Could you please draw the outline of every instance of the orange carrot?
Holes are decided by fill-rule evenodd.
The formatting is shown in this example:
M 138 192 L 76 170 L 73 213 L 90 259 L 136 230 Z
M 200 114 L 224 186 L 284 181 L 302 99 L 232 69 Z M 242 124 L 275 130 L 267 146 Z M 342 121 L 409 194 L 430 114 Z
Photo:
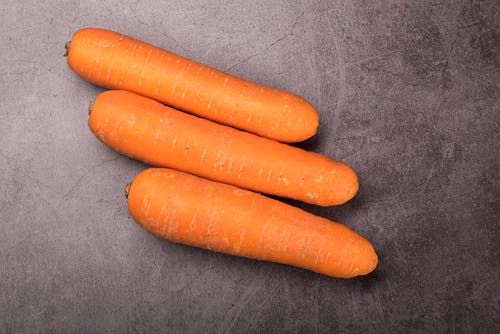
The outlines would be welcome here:
M 86 28 L 76 32 L 67 46 L 68 64 L 70 68 L 83 78 L 93 83 L 107 88 L 128 90 L 154 99 L 179 109 L 225 124 L 283 142 L 296 142 L 304 140 L 314 135 L 318 125 L 318 115 L 312 106 L 300 97 L 291 93 L 263 86 L 225 73 L 124 35 L 102 29 Z
M 92 132 L 105 144 L 119 152 L 158 167 L 168 167 L 187 172 L 210 179 L 256 191 L 295 199 L 314 204 L 325 206 L 342 204 L 352 198 L 358 190 L 358 183 L 356 175 L 346 164 L 321 155 L 196 117 L 165 106 L 151 99 L 126 91 L 105 91 L 97 96 L 91 107 L 89 126 Z
M 153 168 L 140 172 L 127 187 L 125 192 L 128 197 L 128 208 L 134 220 L 144 228 L 158 236 L 173 242 L 199 247 L 223 253 L 292 265 L 334 277 L 347 278 L 366 274 L 375 269 L 378 261 L 376 253 L 368 241 L 345 226 L 308 213 L 302 210 L 256 193 L 169 169 Z

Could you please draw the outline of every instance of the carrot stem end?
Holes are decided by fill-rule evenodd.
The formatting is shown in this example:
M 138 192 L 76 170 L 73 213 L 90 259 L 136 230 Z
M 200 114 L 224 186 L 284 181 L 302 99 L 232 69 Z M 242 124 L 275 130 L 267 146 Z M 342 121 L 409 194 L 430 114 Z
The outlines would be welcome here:
M 65 43 L 65 50 L 64 57 L 68 57 L 70 49 L 71 41 L 69 41 Z
M 128 196 L 130 191 L 131 183 L 128 183 L 125 188 L 124 191 L 125 198 L 129 199 L 128 198 Z
M 91 113 L 95 103 L 95 99 L 91 101 L 88 108 L 88 115 L 90 116 Z

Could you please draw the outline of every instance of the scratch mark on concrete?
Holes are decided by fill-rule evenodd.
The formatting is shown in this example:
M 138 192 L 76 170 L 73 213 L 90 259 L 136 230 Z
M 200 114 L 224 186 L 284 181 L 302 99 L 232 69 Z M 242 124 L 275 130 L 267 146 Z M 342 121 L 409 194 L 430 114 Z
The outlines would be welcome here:
M 218 332 L 221 333 L 228 333 L 234 325 L 240 316 L 245 307 L 248 303 L 253 295 L 262 287 L 263 279 L 261 278 L 256 278 L 245 290 L 236 303 L 227 313 Z
M 154 27 L 146 22 L 142 21 L 143 20 L 138 20 L 139 24 L 141 24 L 146 27 L 153 31 L 159 32 L 162 36 L 174 42 L 177 46 L 181 48 L 185 56 L 189 55 L 189 53 L 187 49 L 185 48 L 183 44 L 173 37 Z
M 346 68 L 348 68 L 357 65 L 362 64 L 368 61 L 378 59 L 384 57 L 390 56 L 399 53 L 401 53 L 401 51 L 393 51 L 391 52 L 385 53 L 377 55 L 364 58 L 352 62 L 348 62 L 341 65 L 342 66 Z
M 320 320 L 319 317 L 319 308 L 320 310 L 319 303 L 319 281 L 317 278 L 314 285 L 315 286 L 314 299 L 314 315 L 315 319 L 314 324 L 314 333 L 318 333 L 318 328 Z
M 444 90 L 444 80 L 445 74 L 448 70 L 449 66 L 449 62 L 452 54 L 454 50 L 456 42 L 457 42 L 459 35 L 460 34 L 457 34 L 452 42 L 449 50 L 445 61 L 444 63 L 444 67 L 442 71 L 442 80 L 443 82 L 442 87 Z
M 247 62 L 249 60 L 260 55 L 274 46 L 283 40 L 293 35 L 293 31 L 296 26 L 301 18 L 305 15 L 306 11 L 305 9 L 295 20 L 288 32 L 265 47 L 259 51 L 244 58 L 240 61 L 232 65 L 226 69 L 225 70 L 226 72 L 242 64 Z
M 80 185 L 84 178 L 97 168 L 101 167 L 103 165 L 116 160 L 120 158 L 120 156 L 116 156 L 115 158 L 105 160 L 93 166 L 92 166 L 80 176 L 70 189 L 63 195 L 63 199 L 67 199 L 79 185 Z
M 435 166 L 436 168 L 437 161 L 435 161 L 431 167 L 431 168 L 427 176 L 426 180 L 422 189 L 421 193 L 424 193 L 426 190 L 428 185 L 434 174 L 436 170 Z
M 482 23 L 479 21 L 475 21 L 477 22 L 473 22 L 473 23 L 461 26 L 459 26 L 457 27 L 461 30 L 476 26 Z
M 257 332 L 259 331 L 255 328 L 258 323 L 259 322 L 255 320 L 257 319 L 261 319 L 261 315 L 267 308 L 269 304 L 273 303 L 273 302 L 280 291 L 280 286 L 279 282 L 274 284 L 274 286 L 268 287 L 269 291 L 269 293 L 265 294 L 263 299 L 261 303 L 260 303 L 258 307 L 258 311 L 256 313 L 252 313 L 252 315 L 247 321 L 251 324 L 248 329 L 249 332 Z

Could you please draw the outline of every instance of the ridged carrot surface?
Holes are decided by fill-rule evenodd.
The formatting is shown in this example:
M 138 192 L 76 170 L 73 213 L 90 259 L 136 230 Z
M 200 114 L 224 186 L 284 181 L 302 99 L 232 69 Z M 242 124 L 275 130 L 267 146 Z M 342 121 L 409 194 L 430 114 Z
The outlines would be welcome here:
M 342 162 L 321 155 L 196 117 L 165 106 L 151 99 L 126 91 L 105 91 L 97 96 L 92 105 L 88 123 L 91 130 L 101 141 L 116 151 L 158 167 L 167 167 L 191 173 L 199 176 L 263 193 L 296 199 L 309 203 L 325 206 L 342 204 L 352 198 L 358 190 L 357 177 L 351 168 Z
M 304 140 L 314 135 L 318 125 L 318 115 L 312 106 L 306 101 L 294 94 L 254 83 L 222 72 L 154 46 L 121 34 L 106 30 L 93 28 L 77 30 L 67 47 L 68 63 L 70 68 L 83 78 L 93 83 L 107 88 L 128 90 L 155 99 L 178 109 L 212 120 L 283 142 L 296 142 Z
M 173 170 L 151 168 L 140 173 L 126 189 L 129 210 L 135 221 L 147 230 L 163 238 L 171 241 L 224 253 L 296 266 L 334 277 L 348 278 L 369 273 L 376 267 L 378 261 L 376 253 L 368 241 L 345 226 L 308 213 L 302 210 L 273 199 L 229 185 L 211 181 Z

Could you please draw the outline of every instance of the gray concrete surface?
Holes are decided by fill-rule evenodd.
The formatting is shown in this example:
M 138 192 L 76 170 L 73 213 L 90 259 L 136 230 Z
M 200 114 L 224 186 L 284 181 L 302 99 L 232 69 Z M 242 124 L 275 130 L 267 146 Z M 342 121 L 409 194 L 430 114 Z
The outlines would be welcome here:
M 500 7 L 498 1 L 208 1 L 75 1 L 0 1 L 0 189 L 0 333 L 116 333 L 139 332 L 198 333 L 367 333 L 438 333 L 492 333 L 500 331 L 500 232 L 499 201 Z M 380 266 L 371 276 L 350 280 L 333 279 L 291 267 L 226 256 L 162 241 L 142 230 L 130 219 L 123 194 L 124 185 L 146 166 L 110 151 L 95 139 L 87 127 L 87 106 L 100 89 L 81 80 L 67 68 L 63 55 L 65 42 L 77 28 L 94 25 L 123 32 L 202 62 L 261 83 L 293 91 L 311 101 L 319 110 L 322 121 L 318 136 L 301 146 L 347 161 L 359 174 L 362 189 L 353 201 L 341 207 L 321 208 L 295 203 L 309 211 L 344 223 L 371 240 L 380 256 Z

